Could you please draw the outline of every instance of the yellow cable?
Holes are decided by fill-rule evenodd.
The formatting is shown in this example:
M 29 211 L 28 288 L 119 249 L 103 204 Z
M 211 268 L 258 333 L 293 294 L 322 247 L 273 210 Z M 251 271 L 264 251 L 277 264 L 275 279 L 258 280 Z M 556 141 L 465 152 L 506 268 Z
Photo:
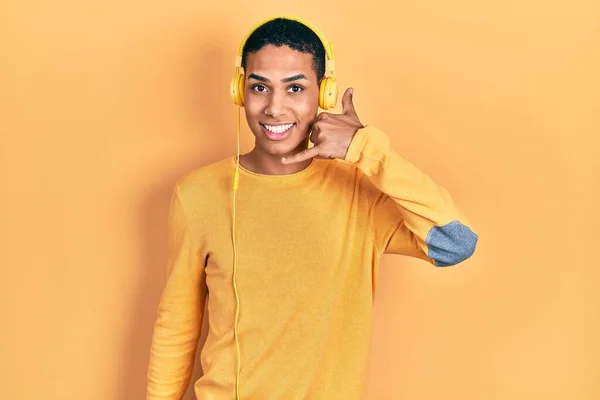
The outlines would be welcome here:
M 236 168 L 234 176 L 233 191 L 233 210 L 232 237 L 234 253 L 233 279 L 233 283 L 236 300 L 236 308 L 234 330 L 234 335 L 236 344 L 237 356 L 237 366 L 236 389 L 236 399 L 240 399 L 239 392 L 240 361 L 241 358 L 239 345 L 237 328 L 239 308 L 239 300 L 236 283 L 236 275 L 237 253 L 235 238 L 236 204 L 236 195 L 239 179 L 239 168 L 240 146 L 240 107 L 237 107 L 237 147 Z

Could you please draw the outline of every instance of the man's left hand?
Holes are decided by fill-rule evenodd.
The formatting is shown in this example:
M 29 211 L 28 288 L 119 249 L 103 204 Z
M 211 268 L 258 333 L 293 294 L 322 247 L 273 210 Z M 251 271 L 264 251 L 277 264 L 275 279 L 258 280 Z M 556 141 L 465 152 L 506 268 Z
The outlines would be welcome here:
M 314 144 L 314 147 L 310 148 L 286 158 L 282 158 L 282 163 L 289 164 L 303 161 L 313 158 L 335 159 L 336 158 L 345 159 L 347 151 L 354 136 L 358 130 L 364 127 L 360 121 L 353 104 L 353 88 L 348 88 L 344 94 L 342 100 L 342 114 L 335 114 L 323 112 L 318 116 L 313 124 L 310 139 Z

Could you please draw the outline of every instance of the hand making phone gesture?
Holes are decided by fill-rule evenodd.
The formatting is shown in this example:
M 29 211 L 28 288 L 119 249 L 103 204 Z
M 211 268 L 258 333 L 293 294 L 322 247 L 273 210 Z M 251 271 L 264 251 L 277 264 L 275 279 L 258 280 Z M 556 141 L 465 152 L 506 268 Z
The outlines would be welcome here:
M 334 158 L 344 159 L 350 144 L 354 136 L 358 130 L 364 127 L 360 121 L 353 104 L 353 88 L 348 88 L 345 92 L 342 99 L 342 114 L 334 114 L 326 112 L 319 114 L 312 126 L 312 132 L 309 139 L 314 143 L 314 147 L 305 150 L 291 156 L 282 158 L 282 163 L 289 164 L 303 161 L 313 158 L 336 159 Z

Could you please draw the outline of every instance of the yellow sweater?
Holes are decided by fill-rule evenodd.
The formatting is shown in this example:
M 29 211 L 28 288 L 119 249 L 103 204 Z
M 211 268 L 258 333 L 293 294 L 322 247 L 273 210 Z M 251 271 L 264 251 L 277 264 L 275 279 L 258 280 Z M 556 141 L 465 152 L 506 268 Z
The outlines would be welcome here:
M 454 265 L 472 256 L 478 238 L 445 189 L 393 151 L 385 132 L 369 125 L 355 133 L 345 160 L 314 159 L 303 171 L 287 175 L 261 175 L 242 168 L 236 202 L 237 291 L 239 296 L 238 335 L 240 350 L 239 400 L 297 399 L 336 400 L 358 400 L 364 397 L 373 300 L 380 257 L 384 252 L 418 257 L 436 266 Z M 235 167 L 235 156 L 189 172 L 180 179 L 173 192 L 170 214 L 170 255 L 167 281 L 160 302 L 152 341 L 148 375 L 147 400 L 181 399 L 190 382 L 206 300 L 208 304 L 209 333 L 200 359 L 204 374 L 195 384 L 197 400 L 235 400 L 238 362 L 234 333 L 236 299 L 233 283 L 232 206 L 232 180 Z

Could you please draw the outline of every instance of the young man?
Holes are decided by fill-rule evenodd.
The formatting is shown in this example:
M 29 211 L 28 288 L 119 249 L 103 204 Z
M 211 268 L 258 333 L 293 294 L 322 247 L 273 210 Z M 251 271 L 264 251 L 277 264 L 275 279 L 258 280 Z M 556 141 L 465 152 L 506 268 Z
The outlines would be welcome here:
M 385 252 L 420 258 L 438 267 L 458 264 L 473 254 L 478 238 L 445 189 L 396 153 L 385 133 L 373 126 L 363 125 L 353 105 L 353 90 L 346 90 L 342 98 L 343 114 L 319 113 L 319 85 L 325 74 L 324 45 L 314 31 L 292 19 L 273 19 L 254 31 L 245 42 L 242 60 L 245 76 L 243 90 L 246 119 L 255 137 L 255 148 L 240 157 L 236 209 L 232 202 L 232 182 L 236 168 L 235 156 L 185 174 L 176 185 L 171 202 L 168 278 L 160 303 L 152 342 L 147 395 L 147 400 L 180 400 L 190 381 L 206 300 L 208 304 L 209 330 L 201 361 L 204 374 L 194 385 L 198 400 L 232 399 L 259 400 L 279 399 L 358 400 L 364 396 L 373 299 L 380 258 Z M 315 145 L 308 150 L 309 137 Z

